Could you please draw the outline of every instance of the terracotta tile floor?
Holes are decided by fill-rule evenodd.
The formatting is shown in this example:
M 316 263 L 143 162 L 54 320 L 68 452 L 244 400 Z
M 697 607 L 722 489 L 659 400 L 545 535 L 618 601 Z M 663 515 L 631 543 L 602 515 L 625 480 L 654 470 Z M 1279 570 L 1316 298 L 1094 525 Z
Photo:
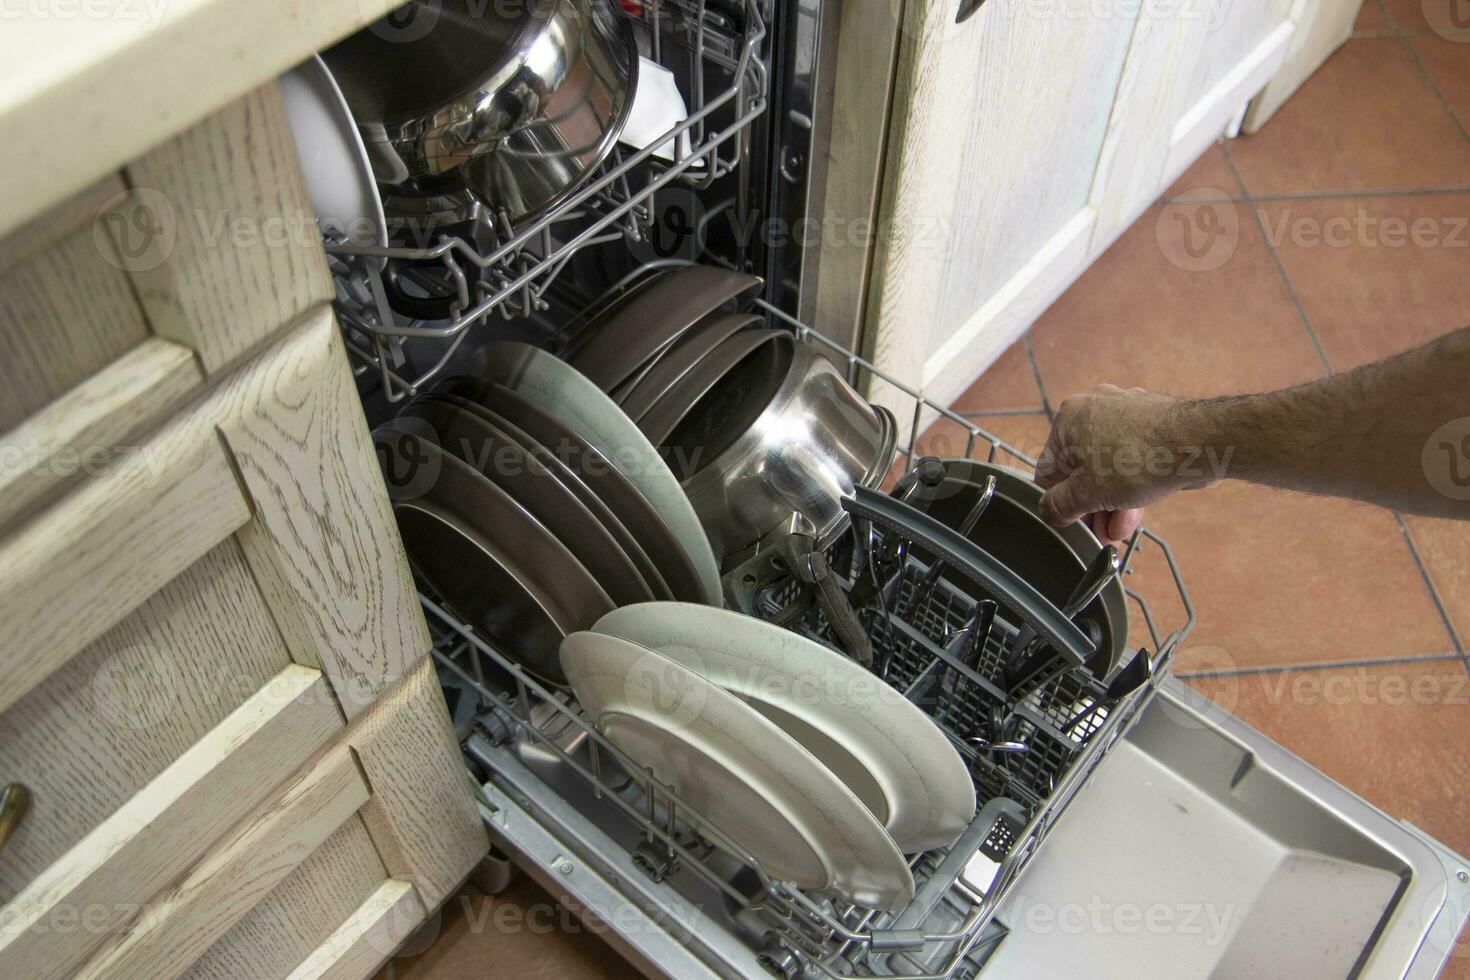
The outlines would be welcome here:
M 1067 395 L 1105 381 L 1193 396 L 1259 390 L 1325 376 L 1413 347 L 1470 322 L 1470 44 L 1429 34 L 1419 0 L 1368 0 L 1353 39 L 1258 134 L 1215 145 L 1034 326 L 1029 335 L 955 404 L 976 422 L 1034 457 L 1049 432 L 1048 411 Z M 1470 855 L 1470 524 L 1408 517 L 1354 503 L 1226 483 L 1209 490 L 1179 495 L 1151 512 L 1149 524 L 1172 544 L 1195 601 L 1199 621 L 1176 658 L 1176 672 L 1247 721 L 1385 810 Z M 1171 261 L 1169 225 L 1175 212 L 1192 219 L 1207 207 L 1232 230 L 1230 249 L 1198 272 Z M 1032 355 L 1042 408 L 994 414 L 1024 390 L 1021 354 Z M 962 452 L 968 432 L 947 420 L 925 432 L 921 449 Z M 1168 593 L 1159 562 L 1139 566 L 1131 582 L 1144 593 Z M 1465 939 L 1446 976 L 1470 978 L 1470 939 Z M 1166 601 L 1155 612 L 1166 622 L 1179 611 Z

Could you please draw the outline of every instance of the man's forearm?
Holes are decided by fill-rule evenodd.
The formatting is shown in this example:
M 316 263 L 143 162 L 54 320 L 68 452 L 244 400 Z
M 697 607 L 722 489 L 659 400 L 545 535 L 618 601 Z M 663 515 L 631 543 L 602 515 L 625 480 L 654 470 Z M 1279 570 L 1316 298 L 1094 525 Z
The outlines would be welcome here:
M 1411 512 L 1463 517 L 1470 513 L 1470 328 L 1464 328 L 1416 350 L 1326 380 L 1266 394 L 1178 402 L 1162 421 L 1164 444 L 1204 446 L 1225 463 L 1223 476 L 1298 490 L 1351 497 Z

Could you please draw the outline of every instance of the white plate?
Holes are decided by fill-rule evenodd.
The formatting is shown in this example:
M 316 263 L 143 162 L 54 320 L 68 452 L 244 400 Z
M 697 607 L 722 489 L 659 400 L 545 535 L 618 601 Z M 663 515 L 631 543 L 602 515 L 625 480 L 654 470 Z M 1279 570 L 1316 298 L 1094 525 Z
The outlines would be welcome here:
M 480 376 L 508 386 L 563 422 L 599 451 L 647 498 L 691 557 L 710 605 L 723 606 L 720 576 L 708 538 L 682 487 L 655 448 L 613 400 L 577 370 L 551 354 L 522 343 L 503 341 L 486 345 L 476 354 L 475 369 Z
M 322 231 L 345 236 L 354 245 L 387 246 L 387 223 L 363 141 L 340 89 L 322 59 L 317 54 L 280 77 L 279 83 L 311 202 Z M 387 260 L 378 258 L 371 262 L 380 272 Z
M 561 663 L 579 700 L 598 730 L 750 854 L 770 876 L 808 889 L 828 892 L 863 905 L 891 910 L 908 903 L 914 896 L 914 881 L 902 854 L 862 802 L 819 761 L 783 731 L 747 705 L 671 659 L 638 644 L 601 633 L 581 632 L 568 636 L 561 646 Z
M 653 648 L 742 699 L 798 741 L 854 791 L 907 854 L 950 844 L 969 824 L 977 811 L 974 789 L 965 764 L 945 735 L 922 711 L 874 675 L 836 652 L 782 628 L 736 612 L 674 602 L 632 604 L 601 617 L 591 629 Z
M 619 136 L 620 141 L 636 149 L 644 149 L 660 137 L 688 118 L 687 106 L 672 72 L 663 66 L 645 57 L 640 56 L 639 72 L 633 102 L 627 119 Z M 670 139 L 654 150 L 654 156 L 667 161 L 674 161 L 674 140 Z M 690 136 L 687 131 L 678 136 L 681 159 L 691 154 Z M 697 168 L 703 165 L 702 159 L 692 165 Z

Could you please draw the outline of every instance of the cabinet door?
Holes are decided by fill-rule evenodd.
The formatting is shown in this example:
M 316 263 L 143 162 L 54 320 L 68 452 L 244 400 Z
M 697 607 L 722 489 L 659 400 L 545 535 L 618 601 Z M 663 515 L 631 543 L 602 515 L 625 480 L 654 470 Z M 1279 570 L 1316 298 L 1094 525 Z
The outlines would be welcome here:
M 879 367 L 943 404 L 961 392 L 1083 268 L 1094 222 L 1090 194 L 1112 100 L 1136 18 L 1136 10 L 1097 11 L 1081 4 L 990 0 L 964 22 L 956 23 L 958 0 L 909 0 L 902 19 L 878 246 L 875 252 L 867 318 L 868 350 Z M 876 389 L 873 397 L 906 414 L 913 406 Z
M 1131 42 L 1114 103 L 1093 194 L 1098 217 L 1091 252 L 1098 255 L 1206 150 L 1282 65 L 1297 29 L 1293 17 L 1306 16 L 1305 2 L 1289 0 L 1182 0 L 1156 8 L 1169 16 L 1141 16 Z

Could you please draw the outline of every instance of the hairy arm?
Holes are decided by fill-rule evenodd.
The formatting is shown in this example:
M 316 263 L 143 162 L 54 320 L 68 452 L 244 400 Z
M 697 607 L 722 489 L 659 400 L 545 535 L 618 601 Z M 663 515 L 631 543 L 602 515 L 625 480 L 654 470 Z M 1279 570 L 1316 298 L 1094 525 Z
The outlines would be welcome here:
M 1062 402 L 1038 467 L 1038 481 L 1048 488 L 1042 503 L 1044 517 L 1057 525 L 1086 518 L 1102 537 L 1115 542 L 1133 533 L 1143 508 L 1181 489 L 1198 489 L 1223 479 L 1237 479 L 1283 488 L 1353 498 L 1413 513 L 1470 519 L 1470 330 L 1468 326 L 1416 350 L 1324 380 L 1269 393 L 1194 400 L 1106 386 Z

